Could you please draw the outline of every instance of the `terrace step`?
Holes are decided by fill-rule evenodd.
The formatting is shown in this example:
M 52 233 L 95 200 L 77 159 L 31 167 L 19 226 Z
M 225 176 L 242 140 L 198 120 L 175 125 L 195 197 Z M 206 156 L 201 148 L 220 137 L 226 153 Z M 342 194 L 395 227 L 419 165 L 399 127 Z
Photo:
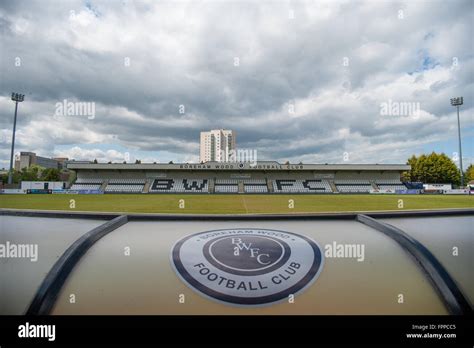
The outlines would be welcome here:
M 209 181 L 208 186 L 209 184 L 208 189 L 209 187 L 209 193 L 215 193 L 215 178 L 210 178 Z
M 266 179 L 267 186 L 269 194 L 270 193 L 274 193 L 273 180 L 269 179 Z
M 330 180 L 332 181 L 329 181 L 329 184 L 331 188 L 333 193 L 335 193 L 339 192 L 334 182 L 335 181 Z
M 142 193 L 149 193 L 149 190 L 153 181 L 153 179 L 147 179 L 147 180 L 142 191 Z
M 238 185 L 238 193 L 242 193 L 246 192 L 244 190 L 244 184 L 242 180 L 239 180 Z
M 101 185 L 99 189 L 100 191 L 104 192 L 109 182 L 109 180 L 104 180 Z

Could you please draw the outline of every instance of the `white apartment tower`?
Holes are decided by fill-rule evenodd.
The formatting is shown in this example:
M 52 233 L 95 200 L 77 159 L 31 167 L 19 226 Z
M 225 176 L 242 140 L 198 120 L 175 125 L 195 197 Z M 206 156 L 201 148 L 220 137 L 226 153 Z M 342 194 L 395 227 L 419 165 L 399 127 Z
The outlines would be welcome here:
M 200 162 L 214 161 L 219 162 L 224 162 L 228 161 L 232 150 L 236 150 L 235 135 L 235 131 L 230 130 L 219 129 L 221 130 L 212 130 L 205 132 L 200 132 Z

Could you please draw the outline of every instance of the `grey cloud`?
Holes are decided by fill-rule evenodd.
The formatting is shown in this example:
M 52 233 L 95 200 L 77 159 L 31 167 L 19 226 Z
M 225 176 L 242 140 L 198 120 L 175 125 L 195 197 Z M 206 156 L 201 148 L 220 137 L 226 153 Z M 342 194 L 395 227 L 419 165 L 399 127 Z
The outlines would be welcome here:
M 357 158 L 371 162 L 373 155 L 364 157 L 368 144 L 395 144 L 379 156 L 387 161 L 401 161 L 405 153 L 399 144 L 401 134 L 409 141 L 446 137 L 446 123 L 440 120 L 453 112 L 448 99 L 455 94 L 464 94 L 466 111 L 472 108 L 473 87 L 472 76 L 474 63 L 471 42 L 473 11 L 470 1 L 434 2 L 344 2 L 328 5 L 333 14 L 324 19 L 313 1 L 290 3 L 213 2 L 193 3 L 145 3 L 92 2 L 99 15 L 88 13 L 83 2 L 31 1 L 2 3 L 0 7 L 1 72 L 0 95 L 7 98 L 12 90 L 24 92 L 30 106 L 22 105 L 19 129 L 31 128 L 35 121 L 51 122 L 55 103 L 64 99 L 97 102 L 97 117 L 90 122 L 66 120 L 54 124 L 63 134 L 38 136 L 36 147 L 52 153 L 56 145 L 85 144 L 98 138 L 86 138 L 88 131 L 101 139 L 144 151 L 168 151 L 181 156 L 197 154 L 199 130 L 227 126 L 237 130 L 239 147 L 257 149 L 268 159 L 328 158 L 335 159 L 349 146 L 361 152 Z M 423 126 L 410 122 L 381 127 L 375 126 L 380 119 L 380 102 L 388 99 L 417 102 L 439 121 Z M 424 55 L 428 55 L 448 71 L 452 57 L 458 57 L 461 69 L 439 73 L 439 77 L 428 77 L 422 70 Z M 321 99 L 294 117 L 285 112 L 285 104 L 295 99 L 297 110 L 302 110 L 303 101 L 329 93 L 327 105 Z M 12 104 L 0 104 L 0 129 L 11 129 Z M 409 73 L 416 74 L 420 89 L 408 92 L 412 85 L 396 87 L 393 82 Z M 344 94 L 361 96 L 351 105 L 345 104 Z M 140 119 L 128 118 L 119 108 L 138 114 Z M 20 139 L 17 149 L 34 150 L 23 146 L 35 146 Z M 84 22 L 70 23 L 70 10 Z M 347 139 L 336 136 L 341 129 L 348 129 Z M 455 40 L 447 40 L 452 30 L 460 33 Z M 295 9 L 295 20 L 288 19 L 289 8 Z M 21 67 L 14 66 L 15 56 L 22 59 Z M 183 104 L 187 114 L 180 115 L 177 108 Z M 342 66 L 344 56 L 349 58 L 349 67 Z M 397 17 L 400 8 L 404 11 L 404 20 Z M 125 56 L 130 58 L 131 66 L 124 66 Z M 240 58 L 240 66 L 234 66 L 234 57 Z M 78 132 L 66 132 L 69 126 Z M 0 148 L 9 149 L 5 141 Z M 4 162 L 7 151 L 1 151 Z

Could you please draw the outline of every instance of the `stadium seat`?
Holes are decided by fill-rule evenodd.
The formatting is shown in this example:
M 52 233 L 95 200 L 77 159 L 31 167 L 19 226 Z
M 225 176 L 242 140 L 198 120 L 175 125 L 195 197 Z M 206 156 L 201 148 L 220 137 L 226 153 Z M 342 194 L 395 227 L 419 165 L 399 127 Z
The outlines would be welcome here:
M 142 193 L 143 189 L 147 179 L 110 179 L 105 190 L 106 193 Z
M 401 181 L 397 180 L 378 180 L 377 179 L 376 184 L 379 188 L 379 189 L 388 190 L 393 190 L 391 191 L 400 190 L 406 190 L 407 188 Z
M 342 193 L 369 193 L 373 188 L 369 180 L 336 180 L 335 183 L 337 190 Z
M 244 188 L 244 192 L 249 193 L 268 193 L 268 187 L 265 179 L 245 179 L 243 180 Z
M 215 192 L 218 193 L 238 193 L 238 180 L 236 179 L 216 179 L 215 184 Z
M 73 190 L 99 190 L 103 183 L 103 179 L 99 178 L 77 178 L 76 182 L 72 185 L 70 189 Z

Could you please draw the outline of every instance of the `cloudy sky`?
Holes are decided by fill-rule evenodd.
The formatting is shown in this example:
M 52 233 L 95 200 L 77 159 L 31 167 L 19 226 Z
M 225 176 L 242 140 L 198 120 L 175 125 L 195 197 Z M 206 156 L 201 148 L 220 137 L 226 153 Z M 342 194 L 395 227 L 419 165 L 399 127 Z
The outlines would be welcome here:
M 25 93 L 25 101 L 20 104 L 15 151 L 33 151 L 40 155 L 104 161 L 142 160 L 148 162 L 193 162 L 199 159 L 199 131 L 226 127 L 236 131 L 238 148 L 257 150 L 258 159 L 313 163 L 402 163 L 411 155 L 435 151 L 454 156 L 457 151 L 456 113 L 449 101 L 452 96 L 465 96 L 461 116 L 465 165 L 474 161 L 474 132 L 473 104 L 474 94 L 474 1 L 278 1 L 2 1 L 0 5 L 0 168 L 9 166 L 14 103 L 9 99 L 12 91 Z M 60 108 L 65 105 L 88 105 L 90 112 Z

